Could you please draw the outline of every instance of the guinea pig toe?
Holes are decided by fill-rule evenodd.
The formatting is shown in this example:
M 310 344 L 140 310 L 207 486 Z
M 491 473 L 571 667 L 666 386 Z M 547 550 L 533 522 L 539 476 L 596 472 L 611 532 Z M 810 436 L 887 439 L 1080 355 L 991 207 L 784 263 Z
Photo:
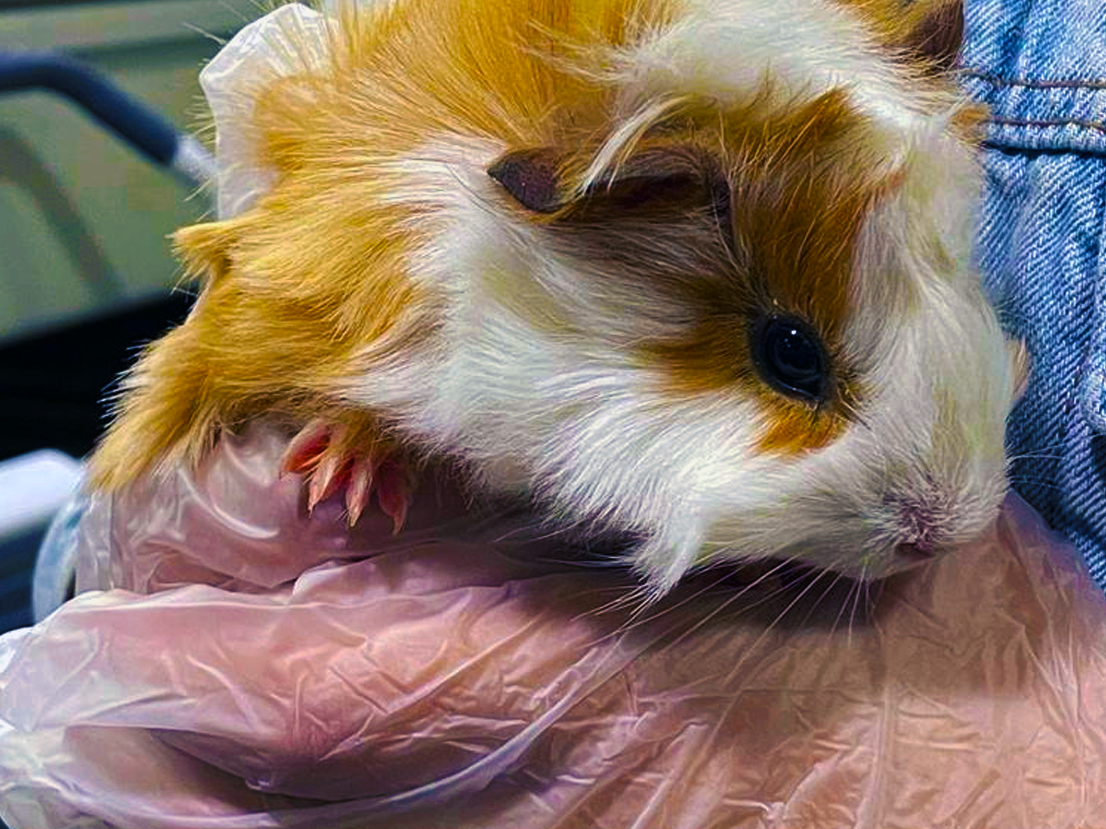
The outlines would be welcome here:
M 281 476 L 297 473 L 309 473 L 317 468 L 331 443 L 332 425 L 321 419 L 315 419 L 310 422 L 297 433 L 289 443 L 281 459 L 280 470 Z
M 350 527 L 357 523 L 375 492 L 380 511 L 393 521 L 393 534 L 398 534 L 405 524 L 415 482 L 415 477 L 410 466 L 398 452 L 384 450 L 352 455 L 348 459 L 348 472 L 344 479 L 347 520 Z
M 393 533 L 398 534 L 405 524 L 414 486 L 414 476 L 410 467 L 399 455 L 390 455 L 376 468 L 376 491 L 378 503 L 381 509 L 393 522 Z
M 347 479 L 345 483 L 345 500 L 348 524 L 352 527 L 357 523 L 375 492 L 379 509 L 393 521 L 393 534 L 398 534 L 405 524 L 415 482 L 415 477 L 410 467 L 399 453 L 392 452 L 369 453 L 353 456 L 349 462 Z
M 281 461 L 281 474 L 301 474 L 305 477 L 308 511 L 313 512 L 320 504 L 341 491 L 346 510 L 347 523 L 352 527 L 359 521 L 375 492 L 381 511 L 390 518 L 397 533 L 404 525 L 414 486 L 414 476 L 409 465 L 390 443 L 382 442 L 369 432 L 340 422 L 317 419 L 310 422 L 292 438 Z
M 354 459 L 350 468 L 349 480 L 345 492 L 345 501 L 347 512 L 347 520 L 350 527 L 354 526 L 361 516 L 371 497 L 374 482 L 373 465 L 370 459 L 366 457 L 359 457 Z
M 352 464 L 351 458 L 339 449 L 328 449 L 321 457 L 319 462 L 308 478 L 308 508 L 310 512 L 320 503 L 328 498 L 336 492 L 338 488 L 349 481 Z
M 314 420 L 307 424 L 290 442 L 283 456 L 280 467 L 281 475 L 296 473 L 304 475 L 307 482 L 308 510 L 313 511 L 318 505 L 336 492 L 343 484 L 348 485 L 352 478 L 353 458 L 346 446 L 345 429 L 341 424 L 334 424 L 321 420 Z

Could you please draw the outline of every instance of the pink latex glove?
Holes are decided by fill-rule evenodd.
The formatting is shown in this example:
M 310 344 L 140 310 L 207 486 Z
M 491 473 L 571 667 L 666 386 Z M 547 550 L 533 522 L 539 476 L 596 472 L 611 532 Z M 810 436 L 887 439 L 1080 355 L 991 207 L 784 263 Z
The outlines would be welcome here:
M 0 813 L 15 829 L 104 826 L 183 829 L 267 827 L 701 828 L 772 827 L 989 827 L 1038 829 L 1106 826 L 1106 604 L 1055 537 L 1013 496 L 994 532 L 972 547 L 886 585 L 873 612 L 837 588 L 816 603 L 833 577 L 786 587 L 771 573 L 745 586 L 715 570 L 691 580 L 663 603 L 633 615 L 632 582 L 613 569 L 558 566 L 556 539 L 536 540 L 514 521 L 466 515 L 465 501 L 435 474 L 415 501 L 407 530 L 393 539 L 389 519 L 373 513 L 348 534 L 336 509 L 305 516 L 298 481 L 274 478 L 281 445 L 275 435 L 257 430 L 248 440 L 226 440 L 202 470 L 94 507 L 85 520 L 80 581 L 86 592 L 36 627 L 0 638 Z

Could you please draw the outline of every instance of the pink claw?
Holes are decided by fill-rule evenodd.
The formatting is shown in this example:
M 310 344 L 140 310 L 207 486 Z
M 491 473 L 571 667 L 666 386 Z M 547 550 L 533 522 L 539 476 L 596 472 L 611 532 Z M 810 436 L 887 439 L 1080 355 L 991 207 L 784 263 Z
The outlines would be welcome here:
M 345 499 L 347 510 L 347 518 L 350 528 L 356 524 L 368 503 L 372 492 L 374 479 L 372 462 L 367 458 L 358 458 L 353 461 L 350 473 L 350 478 L 346 488 Z
M 405 524 L 410 500 L 410 487 L 405 469 L 392 458 L 384 461 L 378 469 L 377 498 L 382 511 L 394 521 L 393 534 L 398 534 Z
M 280 475 L 307 472 L 317 467 L 331 442 L 332 430 L 331 426 L 321 419 L 315 419 L 294 436 L 284 453 L 280 468 Z
M 307 477 L 307 506 L 309 513 L 340 489 L 343 489 L 349 527 L 355 525 L 368 505 L 375 490 L 381 511 L 392 519 L 395 533 L 399 532 L 405 523 L 410 499 L 411 481 L 402 457 L 385 453 L 380 447 L 360 448 L 348 440 L 350 432 L 347 425 L 316 419 L 307 424 L 290 442 L 281 461 L 281 474 L 298 473 Z
M 337 452 L 325 454 L 311 475 L 308 490 L 308 510 L 312 510 L 320 503 L 334 493 L 342 482 L 343 475 L 350 462 L 348 457 Z

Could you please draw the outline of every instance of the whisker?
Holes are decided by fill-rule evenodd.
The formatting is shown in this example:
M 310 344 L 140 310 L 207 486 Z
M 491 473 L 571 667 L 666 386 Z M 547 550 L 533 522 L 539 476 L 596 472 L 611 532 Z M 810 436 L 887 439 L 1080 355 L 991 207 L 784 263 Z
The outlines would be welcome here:
M 743 658 L 738 660 L 727 675 L 727 682 L 733 681 L 739 669 L 744 666 L 749 654 L 755 653 L 766 638 L 775 628 L 782 619 L 786 617 L 803 598 L 828 571 L 823 570 L 818 572 L 806 587 L 777 615 L 775 620 L 770 624 L 764 630 L 750 646 L 745 649 Z
M 1009 479 L 1010 485 L 1025 485 L 1057 492 L 1063 491 L 1063 487 L 1055 482 L 1044 479 L 1039 479 L 1023 477 Z
M 850 649 L 852 645 L 852 634 L 856 611 L 859 604 L 861 590 L 860 583 L 854 584 L 855 590 L 852 610 L 850 613 L 846 642 L 847 645 Z M 862 582 L 867 572 L 867 565 L 863 563 L 861 571 L 861 576 Z
M 716 588 L 732 576 L 732 572 L 724 569 L 719 578 L 672 603 L 665 605 L 656 605 L 648 595 L 646 588 L 640 588 L 630 595 L 644 595 L 646 599 L 627 620 L 612 632 L 601 637 L 592 644 L 597 644 L 607 638 L 623 635 L 633 629 L 660 619 L 687 605 Z M 738 600 L 786 565 L 788 562 L 781 562 L 727 599 L 724 605 Z M 716 612 L 712 612 L 692 628 L 692 631 L 711 619 Z M 649 616 L 641 616 L 651 607 L 657 607 L 656 612 Z M 679 638 L 685 637 L 686 633 Z
M 793 563 L 794 559 L 779 562 L 723 601 L 720 605 L 695 621 L 692 626 L 664 645 L 663 649 L 674 647 L 722 613 L 780 571 Z M 656 613 L 647 617 L 631 619 L 607 636 L 598 638 L 597 642 L 614 635 L 622 635 L 636 627 L 651 623 L 687 605 L 717 587 L 732 576 L 732 572 L 728 569 L 722 573 L 721 577 L 702 588 L 672 604 L 659 607 Z M 769 591 L 755 601 L 742 606 L 738 612 L 747 612 L 785 592 L 788 589 L 784 586 Z M 648 609 L 651 604 L 639 609 Z
M 1009 456 L 1006 461 L 1010 464 L 1030 460 L 1046 460 L 1059 461 L 1067 457 L 1066 453 L 1062 453 L 1058 452 L 1054 454 L 1041 451 L 1043 452 L 1027 452 Z
M 834 619 L 834 621 L 830 629 L 830 636 L 832 637 L 836 631 L 837 627 L 849 605 L 849 599 L 852 595 L 853 590 L 859 589 L 855 583 L 851 588 Z M 836 579 L 833 584 L 837 583 Z

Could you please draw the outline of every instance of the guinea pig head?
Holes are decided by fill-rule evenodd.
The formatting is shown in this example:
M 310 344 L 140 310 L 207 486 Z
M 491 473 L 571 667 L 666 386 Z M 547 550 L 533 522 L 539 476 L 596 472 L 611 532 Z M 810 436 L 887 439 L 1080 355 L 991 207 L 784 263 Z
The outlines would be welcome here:
M 1024 351 L 1007 342 L 969 261 L 980 179 L 973 144 L 974 115 L 937 91 L 911 99 L 865 100 L 863 83 L 835 85 L 784 97 L 770 82 L 748 96 L 677 84 L 639 87 L 603 139 L 507 150 L 486 168 L 501 191 L 492 211 L 508 218 L 484 238 L 479 303 L 486 329 L 467 366 L 494 352 L 495 363 L 467 375 L 488 437 L 471 443 L 490 469 L 511 469 L 518 459 L 557 515 L 629 530 L 643 538 L 634 560 L 659 593 L 692 566 L 716 559 L 788 558 L 855 577 L 878 578 L 927 560 L 979 535 L 993 520 L 1006 491 L 1003 424 L 1026 371 Z

